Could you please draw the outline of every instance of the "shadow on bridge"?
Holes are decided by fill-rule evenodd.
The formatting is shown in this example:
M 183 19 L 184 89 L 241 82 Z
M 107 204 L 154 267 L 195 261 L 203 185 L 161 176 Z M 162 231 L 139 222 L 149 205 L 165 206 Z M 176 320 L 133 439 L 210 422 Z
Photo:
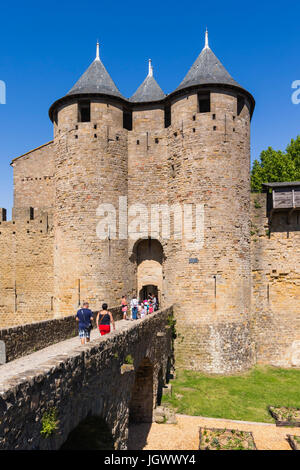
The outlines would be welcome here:
M 81 422 L 69 435 L 65 443 L 61 446 L 60 450 L 114 450 L 114 441 L 112 435 L 108 426 L 104 419 L 98 416 L 89 416 Z

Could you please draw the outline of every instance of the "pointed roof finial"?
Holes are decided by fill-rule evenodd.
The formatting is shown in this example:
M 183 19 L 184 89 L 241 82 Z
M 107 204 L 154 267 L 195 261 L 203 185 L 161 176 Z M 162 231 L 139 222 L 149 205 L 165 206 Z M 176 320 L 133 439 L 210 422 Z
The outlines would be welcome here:
M 100 60 L 99 49 L 99 42 L 97 39 L 96 52 L 96 56 L 95 60 Z
M 205 39 L 205 49 L 209 48 L 208 37 L 208 30 L 206 26 Z
M 149 64 L 149 67 L 148 76 L 153 76 L 153 70 L 152 63 L 151 59 L 148 60 Z

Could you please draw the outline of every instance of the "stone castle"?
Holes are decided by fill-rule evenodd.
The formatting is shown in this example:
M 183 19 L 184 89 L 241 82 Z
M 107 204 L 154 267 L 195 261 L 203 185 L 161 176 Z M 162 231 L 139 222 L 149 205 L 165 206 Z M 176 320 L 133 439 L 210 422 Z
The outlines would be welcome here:
M 166 95 L 155 80 L 151 63 L 147 77 L 130 99 L 124 99 L 100 59 L 98 43 L 96 58 L 68 93 L 50 106 L 49 115 L 54 127 L 54 140 L 12 160 L 14 179 L 14 206 L 11 221 L 7 221 L 5 208 L 0 212 L 0 328 L 73 315 L 83 300 L 88 300 L 93 310 L 99 309 L 104 300 L 112 307 L 120 304 L 122 295 L 157 293 L 161 307 L 174 306 L 177 337 L 175 344 L 176 364 L 184 368 L 214 373 L 233 373 L 245 370 L 257 362 L 287 367 L 300 367 L 300 281 L 299 258 L 300 251 L 299 194 L 300 185 L 270 185 L 263 194 L 250 195 L 250 124 L 255 104 L 254 97 L 232 78 L 210 48 L 206 32 L 205 46 L 176 91 Z M 184 237 L 176 236 L 176 227 L 181 227 L 181 221 L 171 216 L 175 231 L 168 237 L 144 231 L 141 236 L 129 237 L 123 225 L 125 208 L 140 204 L 156 207 L 164 219 L 166 207 L 190 205 L 202 204 L 203 242 L 199 248 Z M 98 208 L 106 204 L 114 206 L 119 237 L 112 231 L 102 240 L 97 232 L 101 215 Z M 271 203 L 282 194 L 288 199 L 292 194 L 293 202 L 279 208 Z M 128 211 L 128 223 L 136 215 Z

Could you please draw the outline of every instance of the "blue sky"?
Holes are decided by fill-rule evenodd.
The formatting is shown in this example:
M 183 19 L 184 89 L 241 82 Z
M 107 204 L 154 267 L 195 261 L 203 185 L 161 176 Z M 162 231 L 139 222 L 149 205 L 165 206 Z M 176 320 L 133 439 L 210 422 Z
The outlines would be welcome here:
M 123 95 L 129 98 L 145 78 L 148 58 L 152 58 L 155 77 L 165 93 L 169 93 L 177 87 L 200 52 L 204 44 L 204 33 L 207 25 L 209 32 L 209 42 L 211 48 L 235 80 L 252 93 L 257 103 L 252 122 L 252 160 L 259 157 L 260 152 L 269 146 L 284 150 L 291 139 L 299 135 L 300 105 L 293 105 L 291 99 L 293 80 L 300 80 L 299 51 L 300 37 L 299 26 L 300 4 L 295 2 L 254 1 L 250 2 L 216 1 L 131 1 L 123 2 L 81 1 L 40 2 L 30 0 L 26 2 L 8 2 L 0 7 L 0 80 L 5 81 L 7 88 L 7 103 L 0 106 L 0 207 L 11 208 L 13 200 L 12 169 L 9 165 L 12 159 L 52 139 L 52 126 L 48 116 L 48 110 L 51 104 L 69 90 L 95 57 L 95 45 L 98 38 L 101 45 L 100 53 L 104 64 Z

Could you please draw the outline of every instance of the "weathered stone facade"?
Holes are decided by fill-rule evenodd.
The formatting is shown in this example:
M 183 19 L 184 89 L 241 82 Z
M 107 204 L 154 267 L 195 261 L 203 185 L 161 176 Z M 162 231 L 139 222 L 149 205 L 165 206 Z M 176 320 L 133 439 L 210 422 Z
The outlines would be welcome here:
M 288 224 L 288 216 L 286 211 L 273 215 L 271 225 L 266 215 L 266 194 L 252 194 L 251 215 L 252 224 L 251 233 L 252 279 L 252 311 L 253 333 L 255 341 L 257 361 L 283 367 L 300 367 L 300 267 L 299 263 L 300 255 L 300 212 L 293 213 Z
M 31 369 L 3 380 L 3 373 L 0 382 L 0 450 L 59 449 L 66 440 L 70 432 L 88 416 L 102 416 L 112 434 L 116 449 L 126 449 L 127 445 L 129 419 L 134 422 L 152 422 L 154 409 L 160 392 L 159 387 L 166 383 L 172 362 L 172 331 L 167 321 L 172 312 L 171 307 L 134 322 L 126 322 L 123 328 L 106 336 L 94 340 L 85 346 L 75 347 L 66 354 L 59 354 Z M 41 434 L 43 417 L 51 408 L 57 411 L 58 428 L 48 439 Z M 132 357 L 132 364 L 125 363 L 128 356 Z M 11 366 L 8 364 L 1 367 Z

